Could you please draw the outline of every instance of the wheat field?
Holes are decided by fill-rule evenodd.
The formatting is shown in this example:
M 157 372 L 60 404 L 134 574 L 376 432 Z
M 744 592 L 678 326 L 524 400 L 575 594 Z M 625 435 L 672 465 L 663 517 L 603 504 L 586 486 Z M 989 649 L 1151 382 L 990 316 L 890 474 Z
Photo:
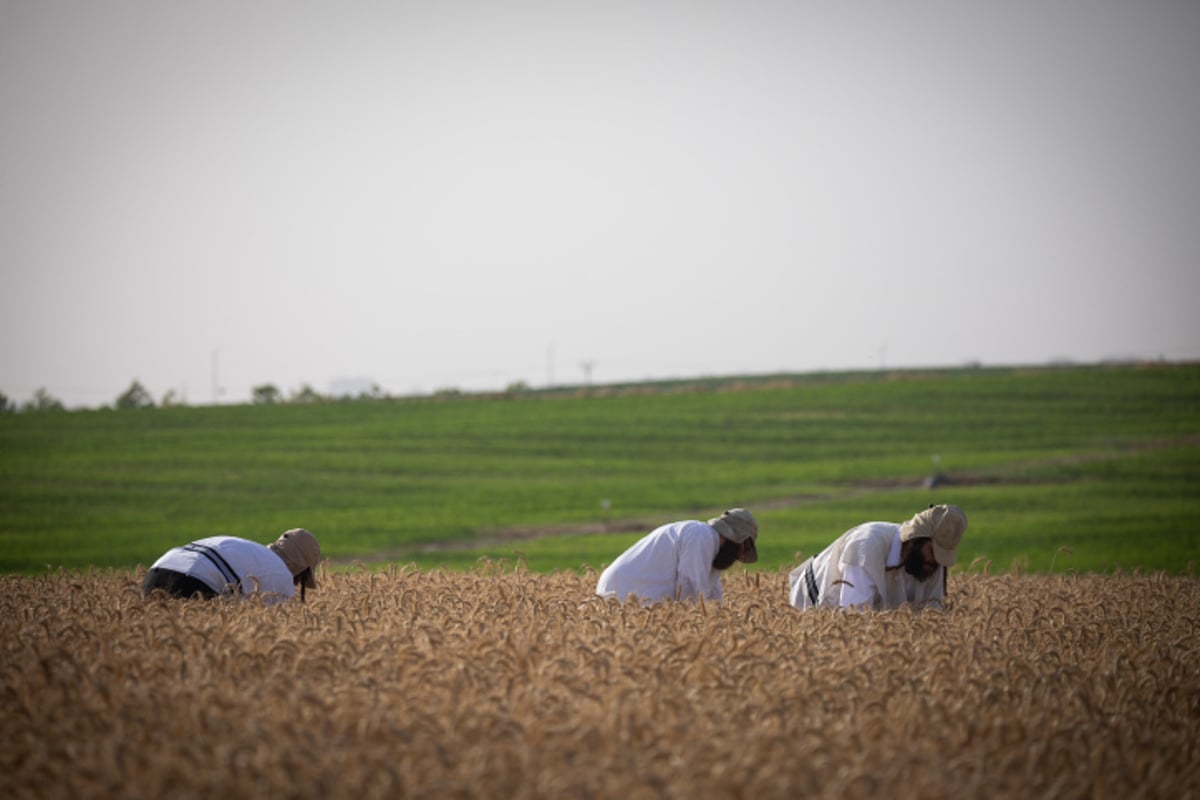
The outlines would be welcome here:
M 722 605 L 661 604 L 646 608 L 591 598 L 595 574 L 538 574 L 502 562 L 463 572 L 401 568 L 328 573 L 307 601 L 268 607 L 256 602 L 143 599 L 135 571 L 0 577 L 0 735 L 0 794 L 9 797 L 598 797 L 630 799 L 648 797 L 1200 797 L 1200 580 L 1157 575 L 952 576 L 946 612 L 799 613 L 785 603 L 786 574 L 733 572 Z

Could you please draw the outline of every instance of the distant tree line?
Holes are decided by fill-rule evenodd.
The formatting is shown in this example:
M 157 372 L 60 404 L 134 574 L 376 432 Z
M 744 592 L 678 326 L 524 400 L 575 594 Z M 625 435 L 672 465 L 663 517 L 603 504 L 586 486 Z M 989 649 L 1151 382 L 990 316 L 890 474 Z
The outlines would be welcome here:
M 252 387 L 250 402 L 256 405 L 338 403 L 388 400 L 392 398 L 377 384 L 372 384 L 369 390 L 365 390 L 356 395 L 344 395 L 322 394 L 306 383 L 286 395 L 275 384 L 267 383 Z M 100 407 L 125 410 L 156 407 L 175 407 L 188 405 L 185 399 L 174 390 L 169 390 L 157 401 L 141 382 L 135 378 L 126 390 L 116 397 L 111 406 Z M 0 392 L 0 413 L 66 411 L 64 404 L 44 388 L 38 388 L 31 399 L 20 405 Z M 529 394 L 535 391 L 526 381 L 516 381 L 508 385 L 499 396 L 511 397 Z M 451 399 L 467 396 L 461 389 L 444 387 L 433 391 L 432 398 Z
M 252 388 L 251 401 L 254 405 L 293 404 L 305 404 L 388 399 L 388 395 L 376 384 L 368 391 L 363 391 L 356 396 L 346 395 L 327 395 L 319 393 L 308 384 L 302 384 L 299 388 L 294 390 L 285 398 L 280 389 L 275 384 L 263 384 Z
M 368 391 L 361 392 L 358 396 L 335 396 L 321 394 L 306 383 L 286 396 L 274 384 L 263 384 L 252 389 L 251 403 L 259 405 L 282 404 L 305 404 L 387 399 L 388 395 L 376 384 Z M 158 402 L 140 381 L 135 379 L 126 390 L 116 397 L 111 408 L 122 410 L 155 407 L 173 407 L 187 405 L 186 401 L 174 390 L 168 390 Z M 38 388 L 29 401 L 19 405 L 0 391 L 0 413 L 65 411 L 65 405 L 45 388 Z
M 52 395 L 45 388 L 38 388 L 30 400 L 19 406 L 4 394 L 0 392 L 0 413 L 30 412 L 63 411 L 65 407 L 60 400 Z

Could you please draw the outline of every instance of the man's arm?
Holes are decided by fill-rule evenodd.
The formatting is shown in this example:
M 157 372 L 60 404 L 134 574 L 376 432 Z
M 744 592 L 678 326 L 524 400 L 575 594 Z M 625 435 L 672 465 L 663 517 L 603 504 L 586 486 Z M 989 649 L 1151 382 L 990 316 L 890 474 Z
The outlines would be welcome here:
M 839 590 L 839 606 L 843 608 L 874 608 L 878 597 L 878 591 L 874 581 L 865 569 L 856 565 L 842 564 L 842 581 L 837 585 Z
M 941 611 L 945 609 L 943 605 L 947 582 L 947 569 L 944 565 L 939 568 L 942 574 L 931 576 L 926 583 L 928 587 L 927 593 L 918 604 L 919 608 Z
M 719 580 L 713 588 L 711 577 L 713 570 L 712 561 L 716 553 L 716 543 L 710 537 L 701 535 L 686 535 L 680 541 L 679 559 L 676 578 L 676 596 L 678 600 L 699 600 L 702 596 L 710 600 L 721 600 L 723 592 Z

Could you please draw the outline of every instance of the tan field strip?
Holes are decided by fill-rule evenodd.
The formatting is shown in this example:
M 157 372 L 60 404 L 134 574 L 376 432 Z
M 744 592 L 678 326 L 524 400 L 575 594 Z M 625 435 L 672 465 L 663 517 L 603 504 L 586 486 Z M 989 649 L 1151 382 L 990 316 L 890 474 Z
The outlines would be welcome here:
M 408 570 L 327 574 L 305 604 L 143 600 L 134 573 L 113 572 L 0 578 L 0 794 L 9 797 L 613 797 L 1108 797 L 1200 795 L 1200 580 L 1156 575 L 952 576 L 947 612 L 799 613 L 786 605 L 783 574 L 731 574 L 723 606 L 668 604 L 647 608 L 593 600 L 594 575 L 539 574 L 495 568 L 466 573 Z

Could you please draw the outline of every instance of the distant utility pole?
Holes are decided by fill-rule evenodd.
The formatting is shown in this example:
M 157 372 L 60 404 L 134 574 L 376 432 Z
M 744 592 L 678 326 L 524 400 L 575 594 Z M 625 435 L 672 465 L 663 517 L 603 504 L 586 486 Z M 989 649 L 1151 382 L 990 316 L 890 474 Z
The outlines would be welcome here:
M 547 349 L 547 386 L 551 388 L 554 384 L 554 347 L 552 343 Z
M 584 373 L 584 377 L 585 385 L 591 385 L 592 377 L 592 371 L 595 363 L 594 360 L 585 360 L 580 363 L 580 365 Z
M 212 352 L 211 377 L 212 385 L 212 401 L 215 406 L 219 401 L 219 397 L 222 393 L 218 378 L 218 349 L 214 349 Z

